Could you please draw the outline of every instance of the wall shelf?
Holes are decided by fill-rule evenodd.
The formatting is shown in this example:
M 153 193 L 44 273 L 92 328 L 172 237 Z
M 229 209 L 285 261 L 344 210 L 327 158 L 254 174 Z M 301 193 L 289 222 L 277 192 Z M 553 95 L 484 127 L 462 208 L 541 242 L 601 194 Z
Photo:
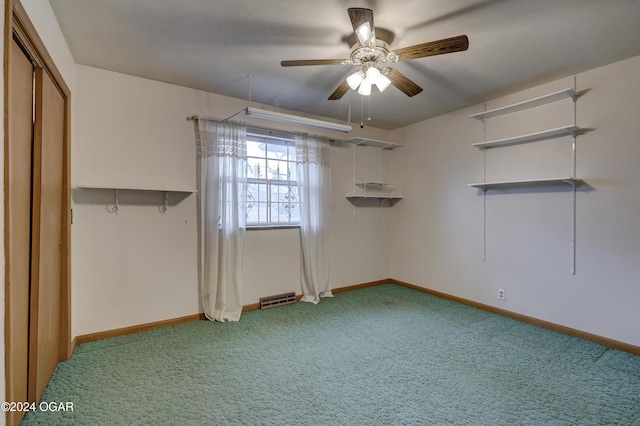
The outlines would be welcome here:
M 403 198 L 395 193 L 395 184 L 380 182 L 357 182 L 355 185 L 362 188 L 362 193 L 358 194 L 351 194 L 345 197 L 351 201 L 361 199 L 369 199 L 388 200 L 397 201 Z
M 137 187 L 123 187 L 92 185 L 76 185 L 71 187 L 72 189 L 85 190 L 110 190 L 114 191 L 114 206 L 107 210 L 112 213 L 117 214 L 120 208 L 119 191 L 136 191 L 159 192 L 163 194 L 163 203 L 159 211 L 164 214 L 168 209 L 168 199 L 169 193 L 175 193 L 188 194 L 197 193 L 197 190 L 193 189 L 163 188 Z
M 558 138 L 564 136 L 574 136 L 577 131 L 581 130 L 578 126 L 571 125 L 561 127 L 523 135 L 501 139 L 483 142 L 474 143 L 473 146 L 481 150 L 494 147 L 504 146 L 522 143 L 526 143 L 539 141 L 547 139 Z
M 191 193 L 195 193 L 198 191 L 196 189 L 184 188 L 162 188 L 140 187 L 117 186 L 101 185 L 74 185 L 71 189 L 94 189 L 117 190 L 142 191 L 169 192 Z
M 521 102 L 494 109 L 470 115 L 469 117 L 472 118 L 482 120 L 486 118 L 494 117 L 528 109 L 565 99 L 570 98 L 575 101 L 577 94 L 576 90 L 572 88 L 568 88 L 559 91 Z
M 362 188 L 365 192 L 368 189 L 372 189 L 375 191 L 389 191 L 395 193 L 395 189 L 396 185 L 392 183 L 376 182 L 357 182 L 355 185 Z
M 354 205 L 354 218 L 356 213 L 356 208 L 359 200 L 378 200 L 381 208 L 383 206 L 383 200 L 390 200 L 389 207 L 403 198 L 396 194 L 396 185 L 392 183 L 384 182 L 383 177 L 382 156 L 383 150 L 389 150 L 401 147 L 401 145 L 389 142 L 363 138 L 353 138 L 345 142 L 350 143 L 354 145 L 353 163 L 354 177 L 354 185 L 356 189 L 353 194 L 349 194 L 345 197 Z M 357 165 L 356 156 L 357 148 L 362 146 L 379 148 L 379 171 L 377 181 L 356 181 L 356 166 Z
M 563 177 L 559 178 L 552 178 L 540 179 L 522 180 L 502 181 L 484 182 L 468 184 L 468 186 L 477 188 L 486 191 L 490 189 L 496 189 L 513 187 L 532 186 L 538 186 L 562 184 L 566 184 L 575 187 L 580 185 L 583 181 L 579 179 L 571 177 Z
M 346 196 L 347 199 L 352 200 L 369 199 L 384 200 L 388 200 L 397 201 L 402 199 L 402 197 L 398 196 L 392 196 L 376 195 L 372 195 L 352 194 L 354 195 L 350 195 Z
M 402 145 L 390 142 L 371 139 L 365 138 L 352 138 L 345 141 L 345 142 L 359 146 L 365 146 L 376 147 L 389 150 L 396 148 L 403 146 Z
M 576 133 L 581 130 L 576 124 L 576 102 L 577 98 L 576 81 L 574 76 L 573 87 L 561 90 L 531 99 L 494 109 L 470 115 L 470 118 L 481 120 L 483 124 L 484 141 L 472 144 L 475 147 L 482 151 L 484 161 L 483 174 L 486 178 L 486 149 L 540 141 L 544 140 L 571 136 L 571 162 L 572 168 L 570 177 L 530 179 L 526 180 L 487 181 L 468 184 L 468 186 L 480 189 L 483 193 L 483 261 L 486 261 L 486 237 L 487 191 L 491 189 L 501 189 L 520 187 L 559 185 L 569 185 L 572 193 L 571 208 L 571 272 L 575 275 L 576 188 L 584 182 L 576 177 Z M 573 124 L 565 126 L 497 140 L 486 140 L 486 133 L 487 119 L 533 108 L 559 101 L 564 99 L 571 99 Z
M 356 183 L 357 186 L 366 187 L 374 187 L 378 188 L 391 187 L 395 187 L 395 184 L 390 183 L 376 182 L 360 182 Z

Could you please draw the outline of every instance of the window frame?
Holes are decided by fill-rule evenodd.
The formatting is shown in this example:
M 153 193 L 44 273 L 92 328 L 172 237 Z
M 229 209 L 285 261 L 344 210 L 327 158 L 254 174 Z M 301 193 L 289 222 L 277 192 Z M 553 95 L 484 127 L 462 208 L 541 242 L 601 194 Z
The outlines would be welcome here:
M 300 221 L 290 222 L 274 222 L 272 218 L 272 204 L 274 203 L 271 191 L 274 185 L 280 185 L 286 187 L 288 192 L 294 192 L 296 199 L 296 207 L 300 212 L 300 203 L 298 187 L 297 172 L 292 172 L 291 167 L 296 168 L 295 145 L 294 135 L 289 133 L 271 131 L 254 128 L 247 128 L 246 138 L 247 144 L 250 142 L 267 143 L 267 147 L 264 157 L 258 157 L 247 152 L 247 190 L 245 204 L 247 215 L 246 228 L 248 230 L 283 229 L 292 229 L 300 227 Z M 273 179 L 268 177 L 268 172 L 265 172 L 265 177 L 249 177 L 250 159 L 258 159 L 265 162 L 265 167 L 268 167 L 269 160 L 275 160 L 268 155 L 270 145 L 286 146 L 288 151 L 284 159 L 276 159 L 280 162 L 286 162 L 288 166 L 287 173 L 287 179 Z M 268 218 L 263 222 L 253 222 L 249 220 L 250 203 L 249 196 L 249 184 L 265 185 L 267 196 L 267 201 L 256 200 L 255 203 L 266 203 L 266 207 L 265 212 Z M 292 148 L 294 152 L 293 157 L 288 150 Z M 291 179 L 291 175 L 295 173 L 296 179 Z

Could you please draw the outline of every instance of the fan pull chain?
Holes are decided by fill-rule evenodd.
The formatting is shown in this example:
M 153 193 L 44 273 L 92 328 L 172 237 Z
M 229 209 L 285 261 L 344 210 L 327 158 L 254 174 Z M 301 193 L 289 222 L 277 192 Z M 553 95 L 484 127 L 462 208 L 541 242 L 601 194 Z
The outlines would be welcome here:
M 371 113 L 371 96 L 368 96 L 368 116 L 367 121 L 371 121 L 372 120 Z
M 364 128 L 364 110 L 363 101 L 364 97 L 362 94 L 360 98 L 361 100 L 361 118 L 360 127 L 363 128 Z

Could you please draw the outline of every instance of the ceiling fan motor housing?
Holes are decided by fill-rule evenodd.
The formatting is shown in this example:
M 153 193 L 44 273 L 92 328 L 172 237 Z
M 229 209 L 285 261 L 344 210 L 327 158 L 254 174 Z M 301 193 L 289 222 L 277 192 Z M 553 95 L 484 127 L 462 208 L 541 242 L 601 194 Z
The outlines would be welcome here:
M 399 60 L 399 56 L 396 52 L 392 51 L 387 43 L 379 39 L 376 39 L 376 47 L 364 47 L 359 44 L 355 44 L 351 49 L 351 53 L 349 63 L 351 65 L 363 65 L 368 63 L 372 63 L 379 66 L 387 62 L 396 62 Z

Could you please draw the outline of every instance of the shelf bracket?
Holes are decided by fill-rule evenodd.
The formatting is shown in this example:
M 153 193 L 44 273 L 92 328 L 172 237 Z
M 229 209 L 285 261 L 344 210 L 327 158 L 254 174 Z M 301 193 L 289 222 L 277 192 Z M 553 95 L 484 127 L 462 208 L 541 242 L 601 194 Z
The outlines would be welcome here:
M 488 189 L 485 185 L 482 189 L 483 195 L 483 228 L 482 232 L 483 244 L 483 253 L 482 258 L 483 262 L 486 262 L 487 254 L 487 189 Z M 487 165 L 486 154 L 486 150 L 482 149 L 483 159 L 483 182 L 486 182 L 486 175 Z M 483 137 L 483 142 L 487 142 L 487 127 L 486 118 L 482 115 Z M 483 105 L 483 109 L 486 114 L 487 108 L 486 101 Z
M 165 214 L 168 208 L 168 191 L 163 191 L 163 205 L 160 209 L 161 214 Z
M 109 210 L 111 213 L 118 214 L 119 208 L 119 189 L 114 189 L 114 207 Z
M 519 185 L 540 184 L 544 185 L 561 183 L 571 186 L 571 274 L 576 275 L 576 218 L 577 188 L 582 182 L 576 175 L 576 137 L 581 130 L 577 125 L 576 102 L 578 97 L 577 84 L 577 77 L 574 75 L 572 88 L 565 89 L 529 100 L 487 111 L 485 102 L 483 112 L 470 115 L 470 117 L 481 121 L 483 126 L 483 142 L 471 144 L 483 151 L 483 182 L 468 185 L 480 189 L 483 193 L 483 261 L 486 261 L 486 227 L 487 207 L 486 194 L 489 189 Z M 561 136 L 571 136 L 571 176 L 551 179 L 541 179 L 514 181 L 486 182 L 486 149 L 490 148 L 542 140 Z M 487 141 L 486 120 L 488 118 L 523 110 L 550 103 L 569 97 L 572 101 L 572 125 L 509 138 Z
M 576 188 L 578 184 L 576 180 L 576 152 L 577 148 L 576 133 L 575 130 L 572 134 L 572 180 L 569 182 L 572 188 L 571 213 L 571 271 L 572 275 L 576 275 L 576 211 L 577 195 Z M 574 128 L 577 128 L 577 107 L 576 103 L 577 97 L 577 77 L 573 76 L 573 87 L 572 106 L 573 124 Z

